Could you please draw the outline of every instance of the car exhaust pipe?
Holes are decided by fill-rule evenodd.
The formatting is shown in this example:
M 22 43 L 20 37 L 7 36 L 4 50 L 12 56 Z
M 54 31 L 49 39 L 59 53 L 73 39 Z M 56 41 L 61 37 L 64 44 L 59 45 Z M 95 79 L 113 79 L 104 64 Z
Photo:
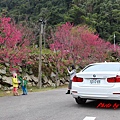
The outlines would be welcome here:
M 78 97 L 79 101 L 81 98 L 79 95 Z

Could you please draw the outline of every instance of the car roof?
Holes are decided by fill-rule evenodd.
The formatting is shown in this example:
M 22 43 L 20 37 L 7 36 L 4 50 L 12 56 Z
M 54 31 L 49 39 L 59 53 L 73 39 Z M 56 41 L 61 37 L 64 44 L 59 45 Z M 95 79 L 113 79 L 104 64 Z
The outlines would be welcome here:
M 120 62 L 108 62 L 104 61 L 106 62 L 101 62 L 89 64 L 89 65 L 93 65 L 104 64 L 114 64 L 112 65 L 116 64 L 120 64 Z
M 91 66 L 100 65 L 120 65 L 120 62 L 108 62 L 104 61 L 106 62 L 100 62 L 89 64 L 81 70 L 83 71 L 87 68 Z

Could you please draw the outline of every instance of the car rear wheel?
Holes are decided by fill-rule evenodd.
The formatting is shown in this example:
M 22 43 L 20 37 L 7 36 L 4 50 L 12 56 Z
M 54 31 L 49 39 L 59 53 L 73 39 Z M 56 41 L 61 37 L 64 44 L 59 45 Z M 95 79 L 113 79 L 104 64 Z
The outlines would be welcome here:
M 79 104 L 85 104 L 87 99 L 85 99 L 78 97 L 79 98 L 75 98 L 76 103 Z

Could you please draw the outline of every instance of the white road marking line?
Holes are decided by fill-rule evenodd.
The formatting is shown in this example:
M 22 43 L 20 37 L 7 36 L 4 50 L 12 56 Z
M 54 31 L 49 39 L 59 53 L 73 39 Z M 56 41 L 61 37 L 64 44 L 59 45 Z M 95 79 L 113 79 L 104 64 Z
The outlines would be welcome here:
M 95 117 L 90 117 L 86 116 L 83 120 L 95 120 L 97 118 Z

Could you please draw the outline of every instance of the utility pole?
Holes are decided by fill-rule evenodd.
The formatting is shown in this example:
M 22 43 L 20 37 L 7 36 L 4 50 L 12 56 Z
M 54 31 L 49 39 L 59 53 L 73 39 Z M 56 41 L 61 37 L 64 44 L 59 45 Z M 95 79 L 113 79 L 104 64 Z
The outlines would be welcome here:
M 39 53 L 40 51 L 39 56 L 39 64 L 38 77 L 38 86 L 41 90 L 42 84 L 42 43 L 43 29 L 44 21 L 40 19 L 39 21 L 40 23 L 40 30 L 39 43 L 39 49 L 40 49 Z
M 46 48 L 46 37 L 45 36 L 46 32 L 45 29 L 46 31 L 47 20 L 45 20 L 44 23 L 43 34 L 44 44 L 44 48 Z

